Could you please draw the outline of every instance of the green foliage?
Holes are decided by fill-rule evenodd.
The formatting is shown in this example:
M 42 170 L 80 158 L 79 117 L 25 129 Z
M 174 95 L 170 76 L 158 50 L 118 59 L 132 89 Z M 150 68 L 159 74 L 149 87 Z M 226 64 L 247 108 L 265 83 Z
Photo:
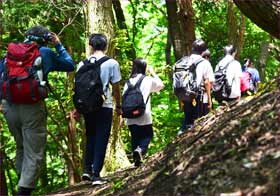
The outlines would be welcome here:
M 172 67 L 166 65 L 165 58 L 165 50 L 167 39 L 167 26 L 165 1 L 159 0 L 147 1 L 131 0 L 122 2 L 128 28 L 128 36 L 126 30 L 115 29 L 116 36 L 114 40 L 115 56 L 120 65 L 122 76 L 121 88 L 129 77 L 131 69 L 131 55 L 129 54 L 131 47 L 135 48 L 137 57 L 144 57 L 150 66 L 154 67 L 156 71 L 164 82 L 165 87 L 160 93 L 151 95 L 154 136 L 153 140 L 149 147 L 148 155 L 153 155 L 175 139 L 178 129 L 181 125 L 184 115 L 179 109 L 177 100 L 172 91 L 170 76 L 172 72 Z M 39 24 L 47 27 L 59 35 L 62 42 L 68 50 L 76 63 L 85 57 L 84 51 L 86 35 L 83 11 L 85 4 L 78 0 L 72 1 L 60 0 L 48 1 L 30 0 L 26 1 L 16 0 L 4 0 L 2 10 L 4 22 L 2 40 L 5 44 L 12 41 L 22 41 L 26 30 L 32 26 Z M 67 166 L 71 153 L 68 147 L 70 142 L 68 131 L 69 113 L 73 108 L 72 100 L 73 74 L 57 73 L 51 73 L 48 78 L 53 91 L 47 100 L 48 115 L 48 142 L 46 148 L 46 156 L 48 184 L 35 194 L 44 194 L 59 187 L 68 186 L 68 179 Z M 192 1 L 195 13 L 196 37 L 206 41 L 211 52 L 211 61 L 213 68 L 223 56 L 222 48 L 228 43 L 226 22 L 227 12 L 226 1 Z M 244 47 L 240 57 L 241 61 L 246 57 L 251 57 L 255 60 L 259 59 L 261 42 L 272 42 L 270 36 L 247 19 L 246 26 Z M 1 130 L 1 146 L 7 156 L 4 163 L 5 170 L 12 176 L 8 181 L 9 187 L 16 187 L 17 178 L 13 161 L 15 154 L 15 144 L 5 122 L 3 115 L 0 115 Z M 76 156 L 79 161 L 77 170 L 81 170 L 83 152 L 84 132 L 82 123 L 77 123 L 76 141 L 78 148 L 78 152 Z M 273 55 L 269 56 L 266 68 L 266 81 L 271 80 L 277 73 L 276 67 L 280 64 Z M 130 133 L 126 126 L 122 131 L 122 137 L 126 152 L 131 155 Z M 113 187 L 117 188 L 123 185 L 123 181 L 117 181 Z M 4 55 L 6 50 L 0 50 L 0 56 Z M 41 180 L 38 185 L 41 186 Z

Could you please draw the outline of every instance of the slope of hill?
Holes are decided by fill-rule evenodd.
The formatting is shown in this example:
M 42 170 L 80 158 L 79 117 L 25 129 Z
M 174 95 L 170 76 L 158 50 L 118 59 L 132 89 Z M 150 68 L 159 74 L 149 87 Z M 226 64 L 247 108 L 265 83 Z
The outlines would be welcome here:
M 54 195 L 135 195 L 196 195 L 201 194 L 214 195 L 234 193 L 236 195 L 280 195 L 280 119 L 277 113 L 280 109 L 280 94 L 278 90 L 274 90 L 262 94 L 250 100 L 246 100 L 227 106 L 220 107 L 207 116 L 198 121 L 196 127 L 192 130 L 175 139 L 173 143 L 169 144 L 164 151 L 158 153 L 151 157 L 144 165 L 137 169 L 130 168 L 125 171 L 117 172 L 107 177 L 110 183 L 97 187 L 93 187 L 89 184 L 83 183 L 58 192 Z

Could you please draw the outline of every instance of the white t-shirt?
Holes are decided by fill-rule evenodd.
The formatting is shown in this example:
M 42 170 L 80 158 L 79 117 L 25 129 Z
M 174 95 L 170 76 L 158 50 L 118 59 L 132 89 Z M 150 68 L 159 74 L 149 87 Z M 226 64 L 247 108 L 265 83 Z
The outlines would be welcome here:
M 196 72 L 196 80 L 198 85 L 200 85 L 204 86 L 204 81 L 207 79 L 209 79 L 210 82 L 214 82 L 214 76 L 213 69 L 209 61 L 205 59 L 197 65 Z M 194 62 L 196 62 L 200 59 L 204 59 L 200 56 L 202 55 L 192 54 L 191 54 L 190 58 L 192 58 Z M 205 91 L 203 97 L 203 103 L 208 103 L 208 98 L 206 90 Z
M 238 61 L 234 60 L 234 57 L 230 55 L 226 55 L 217 65 L 215 69 L 215 71 L 217 71 L 219 66 L 223 67 L 227 65 L 228 61 L 229 62 L 231 63 L 228 65 L 226 72 L 226 76 L 229 83 L 230 84 L 232 85 L 232 90 L 230 95 L 229 98 L 236 98 L 241 96 L 240 83 L 240 77 L 242 77 L 242 69 L 241 65 Z M 233 61 L 231 62 L 229 61 Z
M 159 77 L 157 75 L 156 77 L 146 76 L 142 81 L 140 87 L 141 92 L 142 92 L 145 103 L 147 101 L 145 113 L 141 116 L 137 118 L 133 119 L 127 119 L 127 125 L 147 125 L 152 124 L 152 119 L 151 106 L 150 102 L 151 98 L 150 93 L 157 92 L 158 92 L 164 87 L 163 84 L 163 83 Z M 135 85 L 137 81 L 138 81 L 142 74 L 137 74 L 137 76 L 133 78 L 130 78 L 129 80 L 132 85 Z M 124 87 L 123 93 L 123 95 L 127 88 L 127 84 L 126 83 Z
M 100 74 L 101 80 L 103 84 L 103 90 L 106 97 L 106 99 L 103 104 L 102 107 L 111 108 L 113 108 L 113 102 L 111 92 L 109 87 L 109 83 L 113 83 L 112 84 L 119 82 L 121 79 L 121 77 L 119 65 L 117 61 L 113 59 L 110 59 L 101 64 L 100 69 Z M 96 54 L 88 57 L 88 58 L 91 62 L 95 62 L 95 60 L 98 60 L 104 56 L 106 56 L 104 54 L 100 54 L 96 55 Z M 77 71 L 84 65 L 82 61 L 78 64 Z

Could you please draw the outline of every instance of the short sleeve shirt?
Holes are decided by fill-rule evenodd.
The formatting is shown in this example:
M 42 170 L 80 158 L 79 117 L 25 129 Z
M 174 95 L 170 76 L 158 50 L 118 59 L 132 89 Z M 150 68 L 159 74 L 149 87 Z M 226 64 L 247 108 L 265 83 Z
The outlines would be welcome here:
M 240 79 L 242 76 L 242 68 L 240 63 L 236 60 L 234 60 L 233 56 L 229 55 L 226 55 L 218 64 L 215 69 L 216 72 L 220 66 L 223 67 L 225 66 L 230 62 L 227 68 L 226 72 L 226 76 L 228 81 L 232 86 L 231 94 L 230 94 L 229 98 L 236 98 L 241 96 L 240 83 Z
M 151 104 L 150 99 L 151 101 L 150 93 L 157 92 L 158 92 L 163 88 L 162 81 L 157 77 L 146 76 L 142 81 L 140 87 L 140 89 L 143 95 L 143 98 L 146 103 L 147 100 L 145 113 L 141 116 L 135 119 L 127 119 L 127 125 L 145 125 L 152 124 L 152 119 Z M 142 74 L 137 74 L 137 76 L 129 79 L 132 85 L 135 85 L 137 81 L 138 81 Z M 127 84 L 125 84 L 124 88 L 123 93 L 125 92 L 127 88 Z
M 113 108 L 113 102 L 112 95 L 110 90 L 109 85 L 111 82 L 113 84 L 118 82 L 121 80 L 121 76 L 120 71 L 119 64 L 116 60 L 112 59 L 110 59 L 101 64 L 100 71 L 100 77 L 103 84 L 103 90 L 106 97 L 106 99 L 104 102 L 102 107 L 111 108 Z M 105 55 L 91 55 L 91 56 L 87 58 L 92 62 L 95 62 L 95 60 L 98 60 L 104 56 Z M 81 61 L 78 66 L 77 70 L 78 72 L 79 68 L 83 66 L 83 62 Z

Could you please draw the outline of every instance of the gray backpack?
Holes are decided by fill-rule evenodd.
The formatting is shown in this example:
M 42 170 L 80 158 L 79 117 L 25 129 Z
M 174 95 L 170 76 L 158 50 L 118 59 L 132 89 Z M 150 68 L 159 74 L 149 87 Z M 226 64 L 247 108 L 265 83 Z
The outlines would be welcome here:
M 191 101 L 198 96 L 199 93 L 201 89 L 199 84 L 197 84 L 196 79 L 196 69 L 197 65 L 203 61 L 204 61 L 203 57 L 196 61 L 193 61 L 189 56 L 185 56 L 176 62 L 174 66 L 173 81 L 173 86 L 174 94 L 177 96 L 179 100 L 186 101 Z

